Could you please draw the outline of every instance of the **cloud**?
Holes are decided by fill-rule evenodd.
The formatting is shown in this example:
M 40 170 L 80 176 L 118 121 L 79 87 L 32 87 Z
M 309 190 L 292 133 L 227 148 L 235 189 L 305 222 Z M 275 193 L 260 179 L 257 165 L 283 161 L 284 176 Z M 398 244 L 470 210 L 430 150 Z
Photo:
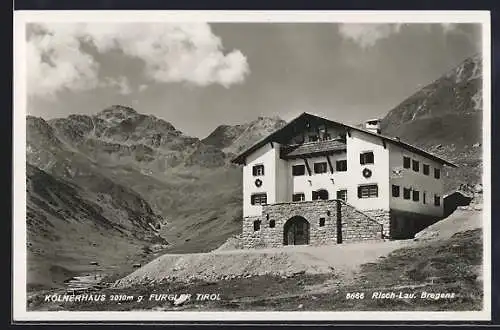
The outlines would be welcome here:
M 239 50 L 225 51 L 220 38 L 213 33 L 209 25 L 205 23 L 181 24 L 151 23 L 67 23 L 45 24 L 32 25 L 27 36 L 28 93 L 32 95 L 52 95 L 65 89 L 76 91 L 90 89 L 102 85 L 99 81 L 99 64 L 90 52 L 84 50 L 86 46 L 93 46 L 98 53 L 104 53 L 114 50 L 119 50 L 126 56 L 139 59 L 144 62 L 144 74 L 146 78 L 156 82 L 185 82 L 200 86 L 218 84 L 227 88 L 234 84 L 242 83 L 249 72 L 248 60 Z
M 367 48 L 375 45 L 378 40 L 387 38 L 391 35 L 399 32 L 401 28 L 401 24 L 366 24 L 348 23 L 344 23 L 339 25 L 339 32 L 341 36 L 352 41 L 356 43 L 363 48 Z
M 402 31 L 403 25 L 408 26 L 415 26 L 418 24 L 393 24 L 377 23 L 373 24 L 369 23 L 364 24 L 350 23 L 341 23 L 338 30 L 341 36 L 346 39 L 354 42 L 362 48 L 368 48 L 373 46 L 380 40 L 388 38 Z M 445 34 L 456 31 L 457 26 L 453 23 L 439 23 L 442 29 Z M 434 24 L 422 24 L 420 25 L 427 33 L 432 33 L 431 26 Z
M 116 78 L 108 77 L 104 78 L 103 82 L 99 85 L 102 87 L 114 87 L 118 89 L 118 93 L 122 95 L 127 95 L 132 93 L 132 88 L 131 90 L 130 84 L 128 80 L 125 76 L 120 76 Z
M 139 84 L 138 91 L 141 92 L 142 92 L 146 90 L 149 86 L 145 84 L 141 84 L 140 86 Z
M 79 41 L 74 37 L 75 31 L 68 27 L 68 31 L 63 29 L 56 33 L 44 30 L 39 30 L 40 33 L 32 34 L 29 38 L 26 46 L 27 68 L 27 87 L 30 94 L 39 95 L 50 97 L 62 89 L 68 89 L 76 91 L 90 89 L 96 87 L 98 82 L 98 64 L 91 55 L 81 51 Z

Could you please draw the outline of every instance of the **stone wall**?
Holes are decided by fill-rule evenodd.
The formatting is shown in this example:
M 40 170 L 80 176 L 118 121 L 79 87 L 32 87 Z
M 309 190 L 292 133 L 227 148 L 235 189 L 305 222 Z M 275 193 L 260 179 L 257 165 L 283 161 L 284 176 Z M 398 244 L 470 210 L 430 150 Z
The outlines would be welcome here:
M 262 206 L 262 216 L 244 217 L 242 234 L 243 246 L 247 248 L 270 247 L 279 247 L 284 245 L 284 225 L 290 219 L 297 216 L 302 217 L 309 222 L 309 245 L 337 244 L 337 221 L 341 220 L 342 242 L 349 242 L 362 240 L 381 239 L 383 231 L 388 233 L 389 229 L 384 226 L 389 223 L 389 211 L 377 210 L 366 212 L 359 211 L 352 206 L 340 200 L 319 200 L 315 201 L 307 201 L 272 204 Z M 254 227 L 254 221 L 260 221 L 260 229 L 255 232 Z M 324 225 L 320 226 L 320 219 L 324 219 Z M 269 226 L 274 221 L 274 227 Z
M 387 236 L 382 236 L 386 231 L 388 234 L 389 211 L 380 210 L 360 211 L 353 207 L 347 204 L 342 204 L 342 238 L 344 242 L 374 239 L 381 239 Z M 383 225 L 387 223 L 387 226 Z

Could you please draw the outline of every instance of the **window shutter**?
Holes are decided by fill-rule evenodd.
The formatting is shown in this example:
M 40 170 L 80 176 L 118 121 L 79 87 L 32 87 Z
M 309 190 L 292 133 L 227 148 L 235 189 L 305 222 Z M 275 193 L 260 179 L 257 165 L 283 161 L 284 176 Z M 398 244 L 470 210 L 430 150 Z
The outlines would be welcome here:
M 358 187 L 358 198 L 361 198 L 362 196 L 362 191 L 361 187 Z
M 364 155 L 362 154 L 360 154 L 360 164 L 363 165 L 364 165 Z
M 255 165 L 252 169 L 252 172 L 253 176 L 256 176 L 256 169 Z

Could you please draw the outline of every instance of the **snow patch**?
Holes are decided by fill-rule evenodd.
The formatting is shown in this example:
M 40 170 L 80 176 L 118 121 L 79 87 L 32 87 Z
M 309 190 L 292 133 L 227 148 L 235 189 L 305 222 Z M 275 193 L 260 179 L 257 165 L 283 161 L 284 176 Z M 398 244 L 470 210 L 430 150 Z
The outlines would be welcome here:
M 475 62 L 474 60 L 474 67 L 472 71 L 472 73 L 469 79 L 469 80 L 476 79 L 481 77 L 482 73 L 481 61 L 476 60 Z
M 482 91 L 480 90 L 478 90 L 474 95 L 472 98 L 473 103 L 474 101 L 474 106 L 473 110 L 478 111 L 482 110 Z
M 455 72 L 456 72 L 455 82 L 458 83 L 464 80 L 464 67 L 463 65 L 459 65 L 461 66 L 457 67 Z
M 413 114 L 412 118 L 411 120 L 413 121 L 415 119 L 419 112 L 422 112 L 420 111 L 425 110 L 426 102 L 426 100 L 424 100 L 418 107 Z

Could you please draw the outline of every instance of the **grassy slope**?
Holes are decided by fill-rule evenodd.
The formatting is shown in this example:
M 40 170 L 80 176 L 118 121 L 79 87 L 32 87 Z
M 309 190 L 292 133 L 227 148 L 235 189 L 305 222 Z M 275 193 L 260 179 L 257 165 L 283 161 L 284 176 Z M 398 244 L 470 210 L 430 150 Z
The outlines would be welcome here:
M 130 263 L 134 260 L 141 259 L 140 254 L 143 246 L 151 244 L 151 240 L 143 240 L 136 237 L 138 232 L 130 232 L 128 226 L 120 226 L 118 218 L 112 219 L 107 216 L 104 210 L 107 206 L 93 194 L 72 183 L 44 172 L 31 165 L 27 164 L 27 265 L 28 269 L 27 276 L 28 288 L 42 288 L 63 286 L 63 281 L 77 274 L 98 271 L 112 271 L 121 265 Z M 92 261 L 99 262 L 99 267 L 89 265 Z M 113 211 L 118 212 L 120 208 Z
M 165 217 L 167 224 L 161 228 L 161 235 L 170 243 L 169 252 L 181 253 L 204 252 L 217 248 L 229 237 L 240 232 L 242 212 L 241 205 L 241 169 L 234 167 L 205 168 L 201 167 L 179 168 L 171 168 L 164 174 L 145 175 L 133 168 L 120 166 L 106 169 L 107 175 L 117 182 L 124 184 L 140 194 L 157 210 Z

